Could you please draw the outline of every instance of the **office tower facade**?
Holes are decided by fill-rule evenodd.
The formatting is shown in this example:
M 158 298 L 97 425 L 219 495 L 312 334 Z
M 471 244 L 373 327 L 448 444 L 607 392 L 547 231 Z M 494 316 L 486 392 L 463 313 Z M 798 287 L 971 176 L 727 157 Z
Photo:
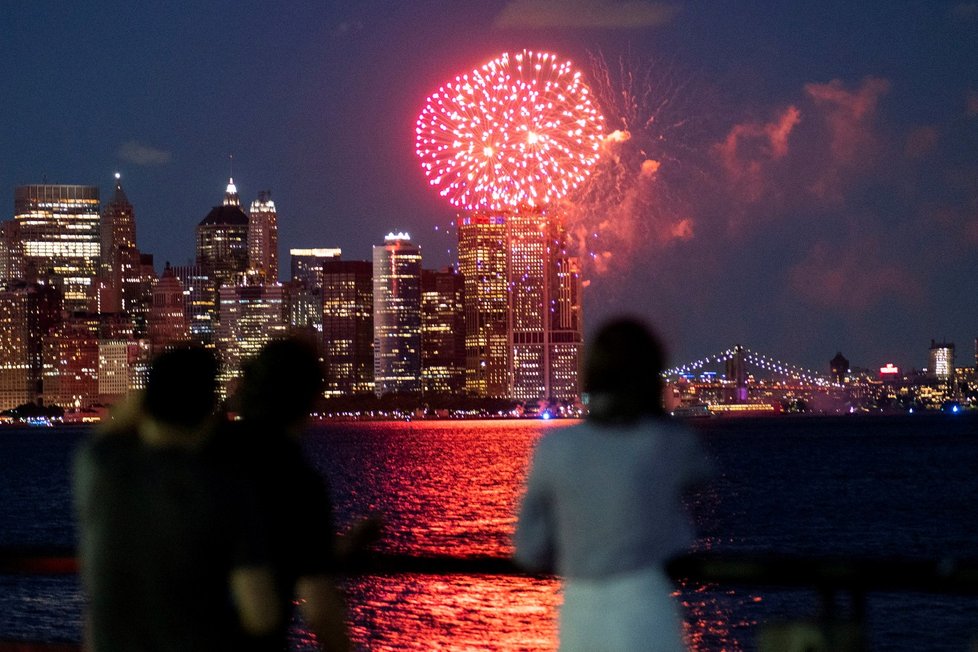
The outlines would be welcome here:
M 276 206 L 272 200 L 270 191 L 260 191 L 257 199 L 251 203 L 249 213 L 248 236 L 248 252 L 250 269 L 268 282 L 275 283 L 279 280 L 278 239 Z
M 114 402 L 132 391 L 145 388 L 151 358 L 149 341 L 143 339 L 105 339 L 98 342 L 98 388 L 100 401 L 109 403 Z
M 212 299 L 215 307 L 211 315 L 211 323 L 215 321 L 220 298 L 219 287 L 237 284 L 239 277 L 248 270 L 248 234 L 249 218 L 241 209 L 236 188 L 231 178 L 228 185 L 223 203 L 213 208 L 196 227 L 196 264 L 201 268 L 202 276 L 206 276 L 210 281 Z
M 391 233 L 386 236 L 384 244 L 373 246 L 374 363 L 374 392 L 379 396 L 388 393 L 421 393 L 421 315 L 420 311 L 421 291 L 421 252 L 406 233 Z
M 215 343 L 221 365 L 219 376 L 222 393 L 226 396 L 233 393 L 241 376 L 243 365 L 257 354 L 266 343 L 276 337 L 284 336 L 286 329 L 283 312 L 283 289 L 281 284 L 264 284 L 255 282 L 235 285 L 223 285 L 220 290 L 219 315 Z
M 101 242 L 101 225 L 99 190 L 96 186 L 35 184 L 16 187 L 15 192 L 15 216 L 19 266 L 16 276 L 31 281 L 43 275 L 50 275 L 63 296 L 65 309 L 69 311 L 88 311 L 99 269 Z
M 26 403 L 35 403 L 42 395 L 42 346 L 44 335 L 60 321 L 62 304 L 60 292 L 52 286 L 22 281 L 17 281 L 6 285 L 0 293 L 0 410 L 10 409 Z
M 339 248 L 290 249 L 290 284 L 288 317 L 290 326 L 294 328 L 314 328 L 319 334 L 323 331 L 323 306 L 322 283 L 323 265 L 326 261 L 339 260 L 342 252 Z
M 323 321 L 322 325 L 323 351 L 326 376 L 326 395 L 334 397 L 374 392 L 374 362 L 373 339 L 374 334 L 373 303 L 373 266 L 371 261 L 350 261 L 328 260 L 322 263 L 321 284 Z
M 213 281 L 200 265 L 172 266 L 172 273 L 180 282 L 183 289 L 184 303 L 184 311 L 188 324 L 191 341 L 204 345 L 212 344 L 217 317 L 216 312 L 216 298 L 213 291 Z
M 474 396 L 503 398 L 509 396 L 508 290 L 506 221 L 503 216 L 483 213 L 461 214 L 457 220 L 459 270 L 463 278 L 464 289 L 465 337 L 466 362 L 465 367 L 465 392 Z
M 173 268 L 167 263 L 161 276 L 152 291 L 152 303 L 148 313 L 147 322 L 148 337 L 151 350 L 154 356 L 169 346 L 190 340 L 190 329 L 186 312 L 186 304 L 183 285 L 176 275 Z
M 16 220 L 8 220 L 0 223 L 0 285 L 10 282 L 23 279 L 23 266 L 22 253 L 18 235 L 19 229 Z
M 43 396 L 45 403 L 60 406 L 67 410 L 85 408 L 92 404 L 98 395 L 98 356 L 101 325 L 97 314 L 78 312 L 56 326 L 45 336 L 43 344 Z
M 550 373 L 548 396 L 558 401 L 573 403 L 579 401 L 581 392 L 580 367 L 584 342 L 582 305 L 583 283 L 580 260 L 561 249 L 565 243 L 559 242 L 560 246 L 552 259 L 549 305 L 550 309 L 550 330 L 548 334 L 548 359 Z
M 104 207 L 101 223 L 100 266 L 100 277 L 108 290 L 108 300 L 101 301 L 100 312 L 123 312 L 129 314 L 140 312 L 136 304 L 142 300 L 140 282 L 141 278 L 140 255 L 136 245 L 136 234 L 134 210 L 122 187 L 120 174 L 116 174 L 116 182 L 112 200 Z
M 464 284 L 462 276 L 453 267 L 442 270 L 422 270 L 421 285 L 422 343 L 422 391 L 426 394 L 461 394 L 465 387 L 465 341 Z
M 955 347 L 953 343 L 943 342 L 937 342 L 931 339 L 931 344 L 929 350 L 929 361 L 928 372 L 940 381 L 948 381 L 954 377 L 955 367 Z

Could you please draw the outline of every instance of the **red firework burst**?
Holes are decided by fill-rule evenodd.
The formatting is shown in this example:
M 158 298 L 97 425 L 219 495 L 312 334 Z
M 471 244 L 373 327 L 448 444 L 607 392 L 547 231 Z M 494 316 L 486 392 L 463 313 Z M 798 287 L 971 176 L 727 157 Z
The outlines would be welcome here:
M 521 206 L 544 206 L 566 195 L 584 180 L 597 159 L 605 120 L 592 103 L 589 89 L 570 62 L 559 62 L 554 54 L 525 51 L 512 55 L 506 53 L 466 75 L 457 77 L 429 97 L 416 125 L 416 151 L 430 184 L 454 205 L 469 209 L 505 210 Z

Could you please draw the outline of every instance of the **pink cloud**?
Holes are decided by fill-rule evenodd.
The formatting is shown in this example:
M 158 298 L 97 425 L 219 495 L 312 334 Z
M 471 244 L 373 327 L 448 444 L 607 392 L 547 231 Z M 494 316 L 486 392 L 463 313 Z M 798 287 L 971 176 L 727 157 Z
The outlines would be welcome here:
M 855 165 L 875 150 L 875 141 L 872 130 L 872 121 L 875 116 L 880 97 L 890 89 L 888 80 L 877 78 L 866 78 L 858 88 L 851 91 L 846 89 L 839 79 L 823 84 L 810 83 L 805 85 L 805 91 L 823 113 L 829 132 L 831 152 L 836 163 Z
M 788 106 L 775 120 L 765 123 L 743 123 L 735 125 L 728 133 L 724 141 L 715 145 L 714 150 L 718 155 L 726 171 L 739 190 L 739 194 L 749 201 L 756 201 L 765 193 L 769 175 L 767 169 L 770 163 L 784 158 L 789 153 L 788 144 L 791 133 L 801 121 L 801 112 L 796 106 Z
M 864 312 L 881 303 L 898 298 L 915 302 L 923 299 L 924 291 L 920 281 L 912 276 L 905 268 L 888 260 L 883 249 L 878 241 L 871 237 L 858 242 L 850 242 L 841 247 L 834 248 L 824 243 L 817 243 L 806 258 L 791 268 L 788 274 L 791 289 L 819 309 L 840 308 L 854 312 Z

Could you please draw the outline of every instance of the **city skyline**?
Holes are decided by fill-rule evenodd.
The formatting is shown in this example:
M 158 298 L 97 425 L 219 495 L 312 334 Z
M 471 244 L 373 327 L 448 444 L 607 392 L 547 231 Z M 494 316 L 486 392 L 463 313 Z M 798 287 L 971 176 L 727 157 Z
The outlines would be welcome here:
M 707 3 L 563 3 L 562 16 L 545 11 L 556 3 L 520 1 L 440 3 L 392 7 L 379 1 L 271 12 L 255 3 L 214 3 L 205 8 L 141 8 L 113 2 L 67 8 L 44 2 L 5 10 L 0 83 L 9 116 L 0 136 L 0 186 L 11 197 L 16 186 L 46 182 L 99 185 L 104 205 L 111 196 L 112 174 L 118 170 L 136 212 L 138 248 L 156 257 L 156 271 L 192 262 L 194 226 L 216 201 L 232 168 L 244 204 L 268 189 L 278 211 L 280 260 L 293 246 L 340 247 L 346 259 L 367 260 L 374 240 L 393 229 L 410 231 L 432 269 L 455 261 L 455 211 L 430 190 L 413 157 L 413 123 L 428 94 L 458 71 L 471 69 L 506 51 L 543 47 L 574 61 L 601 91 L 591 56 L 605 59 L 615 81 L 620 57 L 639 80 L 651 76 L 656 109 L 654 129 L 622 107 L 603 107 L 609 134 L 628 123 L 632 137 L 617 150 L 623 170 L 641 182 L 625 196 L 585 216 L 601 237 L 586 244 L 595 257 L 584 267 L 586 331 L 614 312 L 635 311 L 658 326 L 676 363 L 739 343 L 820 371 L 839 349 L 857 366 L 924 367 L 930 339 L 956 342 L 959 362 L 968 358 L 978 329 L 978 307 L 972 283 L 978 268 L 978 96 L 978 5 L 966 1 L 911 6 L 824 4 L 812 8 L 737 2 L 720 12 Z M 13 217 L 9 199 L 2 219 Z

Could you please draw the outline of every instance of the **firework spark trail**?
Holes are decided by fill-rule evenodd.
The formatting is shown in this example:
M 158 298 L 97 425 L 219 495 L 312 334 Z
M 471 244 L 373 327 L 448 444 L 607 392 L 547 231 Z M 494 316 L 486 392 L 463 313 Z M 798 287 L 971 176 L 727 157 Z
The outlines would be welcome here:
M 688 91 L 689 80 L 651 64 L 639 64 L 627 57 L 621 57 L 613 68 L 601 54 L 591 53 L 591 75 L 594 97 L 609 121 L 608 133 L 601 145 L 601 155 L 590 176 L 561 206 L 578 251 L 590 264 L 590 270 L 600 274 L 611 268 L 624 266 L 638 247 L 692 238 L 694 231 L 693 209 L 689 189 L 691 184 L 703 181 L 701 169 L 697 163 L 698 155 L 690 144 L 691 126 L 697 115 Z
M 416 124 L 416 150 L 430 183 L 454 205 L 469 209 L 507 210 L 520 206 L 546 206 L 562 198 L 581 184 L 598 158 L 603 134 L 603 118 L 593 104 L 580 72 L 574 70 L 569 62 L 560 63 L 554 54 L 525 51 L 512 55 L 504 54 L 471 73 L 457 77 L 430 96 Z

